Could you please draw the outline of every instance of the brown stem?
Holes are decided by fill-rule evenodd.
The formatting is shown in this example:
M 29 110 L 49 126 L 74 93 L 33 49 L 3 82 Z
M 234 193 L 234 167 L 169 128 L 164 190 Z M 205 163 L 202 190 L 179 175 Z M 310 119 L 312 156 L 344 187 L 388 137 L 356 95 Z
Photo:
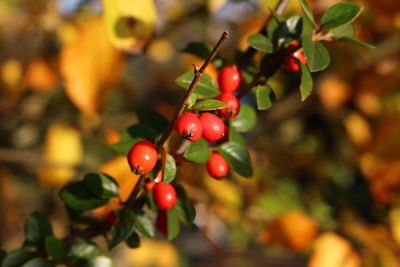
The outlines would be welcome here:
M 172 121 L 157 144 L 159 147 L 163 146 L 166 141 L 169 137 L 172 131 L 177 120 L 182 114 L 184 110 L 191 95 L 195 89 L 198 82 L 205 70 L 208 65 L 213 59 L 216 55 L 225 40 L 229 38 L 228 32 L 224 31 L 219 40 L 199 70 L 196 66 L 194 70 L 195 76 L 190 85 L 183 100 Z

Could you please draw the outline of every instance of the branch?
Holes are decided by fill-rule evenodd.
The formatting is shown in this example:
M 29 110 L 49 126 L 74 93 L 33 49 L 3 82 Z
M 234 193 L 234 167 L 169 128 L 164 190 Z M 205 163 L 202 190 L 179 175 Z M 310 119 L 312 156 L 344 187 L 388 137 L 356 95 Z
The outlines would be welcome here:
M 219 40 L 199 70 L 195 66 L 194 72 L 195 76 L 191 83 L 181 104 L 169 126 L 157 144 L 159 147 L 163 146 L 166 141 L 172 133 L 174 126 L 177 120 L 182 114 L 184 110 L 191 95 L 195 89 L 198 82 L 205 70 L 208 65 L 213 59 L 216 55 L 225 40 L 229 38 L 228 32 L 224 31 Z

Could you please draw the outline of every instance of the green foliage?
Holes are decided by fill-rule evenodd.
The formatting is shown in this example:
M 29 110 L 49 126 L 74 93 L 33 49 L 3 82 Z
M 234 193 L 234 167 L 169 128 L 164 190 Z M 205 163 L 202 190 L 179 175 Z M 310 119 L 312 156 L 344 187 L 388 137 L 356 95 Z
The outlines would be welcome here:
M 261 34 L 257 33 L 258 34 L 254 34 L 248 37 L 247 42 L 249 45 L 250 46 L 255 49 L 266 53 L 272 53 L 274 48 L 272 42 L 265 36 Z
M 8 253 L 4 259 L 1 266 L 4 267 L 19 267 L 23 265 L 26 262 L 35 257 L 35 253 L 21 249 L 16 249 L 18 250 L 14 250 Z
M 307 66 L 303 64 L 300 62 L 297 63 L 300 65 L 301 75 L 301 82 L 300 86 L 301 100 L 304 101 L 311 93 L 313 86 L 313 80 L 310 72 Z
M 90 173 L 85 175 L 84 180 L 86 186 L 89 190 L 92 193 L 98 197 L 104 199 L 108 199 L 112 197 L 116 197 L 119 195 L 119 191 L 118 184 L 112 177 L 106 174 L 102 173 Z
M 156 133 L 152 128 L 147 125 L 143 124 L 137 124 L 132 126 L 127 129 L 121 134 L 120 141 L 119 143 L 111 145 L 111 148 L 116 152 L 121 155 L 127 156 L 125 155 L 127 155 L 129 151 L 136 142 L 143 140 L 148 140 L 152 138 L 156 135 Z
M 215 110 L 223 108 L 227 107 L 226 106 L 224 103 L 218 100 L 214 99 L 208 99 L 206 100 L 200 101 L 196 103 L 193 107 L 196 110 L 200 110 L 204 111 L 211 110 Z
M 176 174 L 176 169 L 177 169 L 175 160 L 174 159 L 170 154 L 167 154 L 166 157 L 166 164 L 164 173 L 164 177 L 163 182 L 168 183 L 172 182 L 175 178 Z
M 59 261 L 63 260 L 66 256 L 66 253 L 65 248 L 63 242 L 59 239 L 55 237 L 51 236 L 50 236 L 46 238 L 45 244 L 45 248 L 48 255 L 50 257 L 54 260 Z
M 342 41 L 355 45 L 371 49 L 374 49 L 375 47 L 375 46 L 361 41 L 350 37 L 343 37 L 338 40 Z
M 313 27 L 314 28 L 318 27 L 317 26 L 315 19 L 310 7 L 307 2 L 307 0 L 300 0 L 300 4 L 302 9 L 308 20 L 312 23 Z
M 167 221 L 167 236 L 168 240 L 172 240 L 176 238 L 179 235 L 180 229 L 178 218 L 172 210 L 168 210 L 166 211 Z
M 191 161 L 199 163 L 203 163 L 207 162 L 211 154 L 210 150 L 208 148 L 208 143 L 202 138 L 201 138 L 195 142 L 190 143 L 189 147 L 186 150 L 183 155 L 183 157 Z
M 351 22 L 343 25 L 330 29 L 330 35 L 335 38 L 339 39 L 345 37 L 350 37 L 350 38 L 354 36 L 354 27 Z
M 154 225 L 153 221 L 150 216 L 146 213 L 140 210 L 134 210 L 134 215 L 133 220 L 134 218 L 134 224 L 135 228 L 139 234 L 145 237 L 154 237 L 155 233 Z
M 329 8 L 323 15 L 321 19 L 321 28 L 334 28 L 345 24 L 351 22 L 360 15 L 361 11 L 362 11 L 362 7 L 356 4 L 348 2 L 342 2 L 334 5 Z
M 236 118 L 232 119 L 231 126 L 231 127 L 235 128 L 236 131 L 241 132 L 246 132 L 251 130 L 256 124 L 257 120 L 257 116 L 255 111 L 250 105 L 244 104 L 242 105 L 241 105 L 239 113 Z
M 54 267 L 55 265 L 50 261 L 46 259 L 42 258 L 34 258 L 23 264 L 22 267 Z
M 311 36 L 307 36 L 302 38 L 302 45 L 304 53 L 305 56 L 307 60 L 307 64 L 311 72 L 321 71 L 322 70 L 328 67 L 330 63 L 330 57 L 329 53 L 325 47 L 319 42 L 315 42 L 311 40 Z
M 200 78 L 195 90 L 194 91 L 195 94 L 202 97 L 208 98 L 217 96 L 219 93 L 219 91 L 214 82 L 208 74 L 204 73 L 203 73 Z M 176 83 L 180 86 L 185 89 L 188 89 L 193 80 L 195 75 L 193 71 L 192 70 L 186 72 L 182 75 L 180 76 L 176 79 Z
M 203 59 L 206 59 L 211 52 L 212 50 L 212 46 L 205 44 L 201 42 L 191 42 L 186 45 L 186 47 L 181 51 L 183 52 L 192 54 L 199 57 Z
M 172 210 L 187 226 L 191 226 L 193 223 L 196 215 L 196 211 L 193 204 L 188 198 L 182 186 L 176 184 L 175 187 L 177 195 L 177 202 L 173 208 Z
M 44 246 L 44 242 L 48 236 L 52 236 L 53 234 L 52 226 L 46 216 L 45 216 L 39 212 L 35 211 L 28 216 L 25 223 L 24 231 L 26 240 L 24 245 L 29 246 L 42 247 Z
M 233 142 L 227 142 L 218 147 L 218 152 L 225 158 L 232 169 L 240 175 L 244 177 L 252 177 L 253 173 L 249 154 L 245 145 L 239 143 Z
M 156 136 L 160 135 L 165 131 L 169 124 L 169 121 L 162 115 L 148 108 L 142 107 L 136 109 L 136 114 L 140 124 L 146 125 L 154 131 Z
M 255 87 L 255 90 L 257 105 L 258 110 L 265 110 L 269 109 L 272 105 L 275 99 L 275 95 L 272 89 L 269 85 L 262 85 Z

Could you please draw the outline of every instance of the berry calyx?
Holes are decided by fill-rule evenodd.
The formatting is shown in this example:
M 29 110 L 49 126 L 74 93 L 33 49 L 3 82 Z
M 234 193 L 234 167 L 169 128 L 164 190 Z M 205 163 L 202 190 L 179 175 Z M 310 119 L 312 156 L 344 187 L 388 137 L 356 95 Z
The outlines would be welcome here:
M 171 184 L 167 183 L 159 182 L 154 185 L 152 192 L 153 192 L 153 196 L 154 202 L 157 207 L 162 210 L 167 210 L 172 209 L 176 202 L 176 192 L 174 188 Z
M 128 154 L 127 158 L 132 172 L 136 174 L 141 174 L 146 173 L 150 171 L 155 167 L 157 160 L 158 155 L 157 150 L 154 144 L 148 141 L 140 141 L 133 145 Z
M 167 211 L 163 210 L 160 210 L 157 215 L 156 220 L 156 228 L 158 231 L 166 236 L 168 235 L 168 228 L 167 215 Z
M 106 224 L 108 228 L 111 228 L 115 223 L 117 219 L 116 213 L 114 211 L 110 211 L 112 212 L 109 212 L 106 218 Z
M 240 103 L 236 96 L 234 94 L 230 93 L 223 93 L 219 95 L 218 100 L 219 100 L 224 103 L 227 107 L 222 109 L 219 109 L 218 112 L 220 116 L 226 119 L 232 119 L 236 117 L 239 112 L 240 108 Z
M 218 75 L 218 80 L 219 88 L 221 92 L 228 92 L 232 93 L 236 91 L 240 86 L 242 80 L 242 76 L 240 71 L 236 65 L 232 65 L 230 66 L 226 66 L 221 69 Z
M 188 113 L 185 113 L 177 119 L 175 126 L 175 128 L 179 135 L 192 142 L 196 141 L 201 137 L 202 133 L 202 126 L 200 122 L 199 118 L 197 114 L 190 112 L 186 112 Z
M 298 72 L 300 70 L 300 66 L 296 60 L 295 59 L 299 60 L 302 64 L 307 64 L 307 63 L 306 59 L 302 50 L 297 50 L 297 51 L 293 53 L 285 58 L 283 63 L 283 67 L 290 71 Z
M 217 179 L 221 179 L 227 176 L 229 171 L 229 166 L 227 162 L 223 157 L 221 154 L 215 152 L 213 153 L 212 153 L 209 159 L 206 164 L 206 167 L 208 172 L 210 176 Z
M 214 142 L 224 137 L 225 130 L 225 126 L 222 120 L 217 116 L 211 113 L 207 112 L 201 114 L 200 119 L 201 124 L 203 129 L 202 136 L 206 141 L 210 142 Z

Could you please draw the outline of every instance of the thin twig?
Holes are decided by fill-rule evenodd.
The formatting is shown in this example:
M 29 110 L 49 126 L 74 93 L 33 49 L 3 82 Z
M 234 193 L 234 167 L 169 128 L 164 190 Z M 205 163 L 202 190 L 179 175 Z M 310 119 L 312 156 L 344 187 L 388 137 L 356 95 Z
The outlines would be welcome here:
M 205 70 L 208 65 L 213 59 L 214 58 L 221 47 L 224 41 L 229 38 L 228 32 L 224 31 L 219 40 L 212 51 L 207 58 L 199 70 L 195 67 L 194 73 L 195 71 L 195 76 L 191 83 L 181 104 L 174 117 L 174 118 L 160 140 L 159 140 L 157 144 L 159 147 L 163 146 L 166 141 L 169 137 L 172 132 L 172 131 L 177 120 L 182 114 L 184 110 L 191 95 L 195 89 L 198 82 Z

